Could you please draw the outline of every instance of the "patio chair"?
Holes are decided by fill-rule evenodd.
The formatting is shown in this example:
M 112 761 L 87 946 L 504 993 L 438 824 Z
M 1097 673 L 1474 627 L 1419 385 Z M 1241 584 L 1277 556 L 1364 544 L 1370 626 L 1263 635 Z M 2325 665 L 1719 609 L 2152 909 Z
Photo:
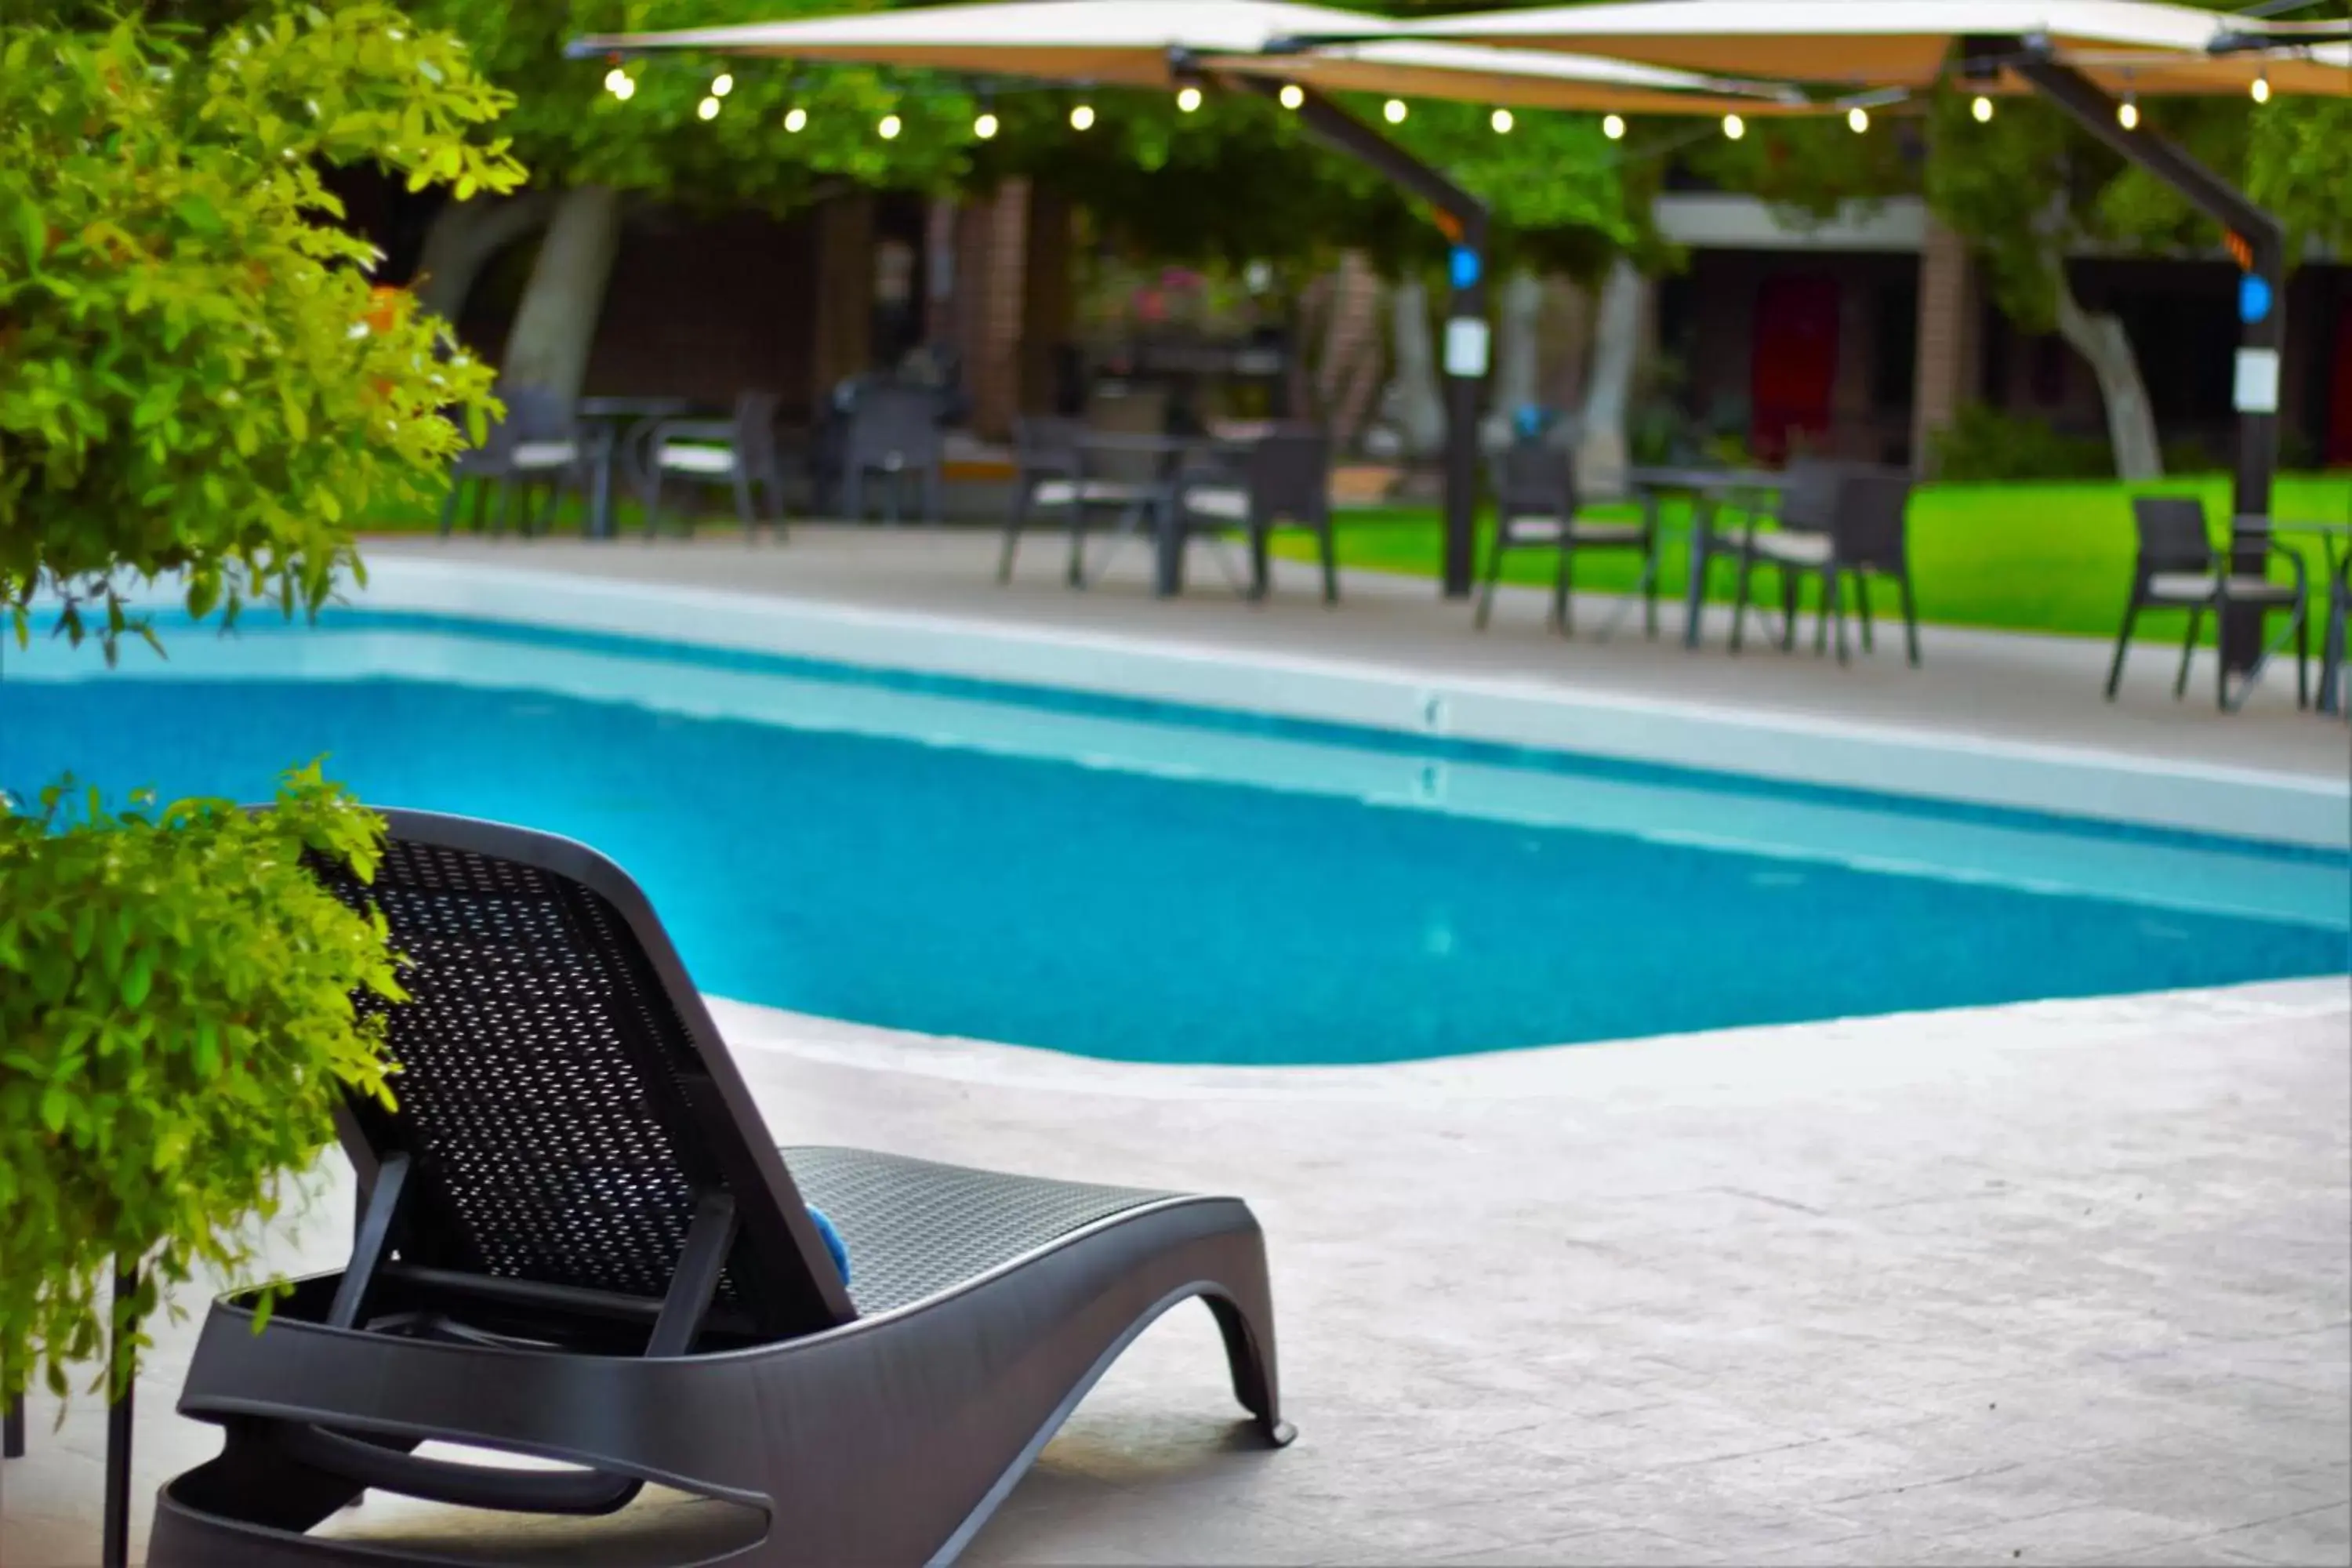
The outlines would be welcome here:
M 1095 1381 L 1146 1326 L 1180 1301 L 1202 1297 L 1220 1326 L 1234 1391 L 1270 1445 L 1293 1436 L 1278 1414 L 1274 1332 L 1261 1230 L 1243 1201 L 991 1174 L 881 1152 L 774 1147 L 708 1011 L 639 888 L 603 856 L 551 835 L 449 816 L 392 811 L 389 847 L 372 887 L 322 867 L 321 879 L 349 903 L 380 909 L 410 964 L 385 1026 L 400 1070 L 397 1110 L 354 1100 L 339 1129 L 361 1180 L 361 1215 L 347 1268 L 297 1282 L 257 1334 L 250 1292 L 216 1301 L 194 1350 L 178 1410 L 226 1430 L 220 1456 L 167 1483 L 158 1501 L 151 1568 L 243 1568 L 446 1561 L 307 1534 L 365 1489 L 535 1515 L 612 1513 L 650 1482 L 754 1512 L 759 1538 L 701 1563 L 823 1565 L 947 1562 L 967 1542 Z M 425 1441 L 557 1462 L 560 1469 L 489 1464 L 412 1452 Z M 845 1237 L 848 1268 L 837 1268 L 804 1205 L 814 1203 Z
M 1246 596 L 1262 599 L 1270 588 L 1268 545 L 1272 532 L 1283 526 L 1307 530 L 1318 535 L 1324 602 L 1336 605 L 1339 598 L 1336 550 L 1329 496 L 1331 444 L 1328 434 L 1317 427 L 1278 428 L 1255 439 L 1222 472 L 1202 477 L 1180 477 L 1175 494 L 1178 525 L 1186 534 L 1243 531 L 1248 538 L 1251 567 Z
M 1072 587 L 1084 586 L 1083 554 L 1085 534 L 1092 513 L 1102 509 L 1129 510 L 1151 505 L 1154 486 L 1100 474 L 1101 463 L 1090 463 L 1083 444 L 1086 427 L 1082 419 L 1050 416 L 1019 418 L 1014 421 L 1016 473 L 997 575 L 1000 584 L 1010 581 L 1021 535 L 1039 511 L 1061 513 L 1069 534 L 1069 553 L 1065 580 Z
M 555 395 L 534 387 L 500 389 L 505 414 L 488 426 L 483 442 L 458 454 L 439 521 L 440 536 L 447 538 L 454 527 L 466 485 L 474 484 L 471 526 L 480 531 L 487 512 L 493 534 L 505 531 L 509 499 L 520 491 L 522 505 L 518 528 L 527 535 L 532 531 L 534 490 L 544 490 L 551 516 L 553 503 L 566 483 L 586 489 L 586 453 L 568 403 Z M 495 509 L 488 507 L 492 491 L 496 492 Z
M 782 473 L 774 429 L 782 396 L 771 392 L 749 391 L 740 394 L 732 417 L 722 420 L 668 419 L 652 422 L 637 438 L 643 453 L 637 459 L 645 489 L 647 539 L 658 536 L 662 500 L 668 479 L 675 477 L 695 485 L 730 487 L 747 542 L 755 542 L 758 519 L 753 486 L 764 489 L 772 530 L 779 542 L 786 536 Z
M 2277 640 L 2265 642 L 2231 698 L 2227 664 L 2217 661 L 2217 705 L 2226 712 L 2241 706 L 2272 656 L 2292 639 L 2295 645 L 2298 707 L 2308 706 L 2309 617 L 2307 571 L 2301 555 L 2274 541 L 2266 541 L 2266 557 L 2284 559 L 2294 574 L 2292 584 L 2273 582 L 2265 574 L 2241 573 L 2210 542 L 2201 500 L 2196 497 L 2134 497 L 2133 510 L 2137 546 L 2133 579 L 2105 691 L 2108 701 L 2116 698 L 2137 616 L 2145 608 L 2186 608 L 2189 614 L 2173 691 L 2176 701 L 2185 695 L 2190 665 L 2205 614 L 2212 610 L 2219 626 L 2235 608 L 2251 607 L 2266 620 L 2271 611 L 2286 611 L 2290 624 Z
M 1868 580 L 1882 575 L 1896 583 L 1902 609 L 1907 662 L 1916 668 L 1920 663 L 1916 604 L 1907 564 L 1906 516 L 1912 481 L 1909 472 L 1848 463 L 1809 469 L 1782 494 L 1782 527 L 1769 531 L 1750 529 L 1742 543 L 1730 647 L 1736 653 L 1741 646 L 1752 574 L 1757 565 L 1770 565 L 1780 573 L 1784 612 L 1782 651 L 1793 648 L 1801 583 L 1810 576 L 1820 583 L 1820 613 L 1815 639 L 1815 653 L 1822 652 L 1833 622 L 1837 661 L 1849 661 L 1843 589 L 1850 580 L 1853 584 L 1864 652 L 1874 648 Z M 1813 510 L 1824 493 L 1830 498 L 1825 512 Z M 1800 525 L 1819 517 L 1823 524 L 1819 530 Z
M 1580 503 L 1572 456 L 1566 448 L 1545 439 L 1516 439 L 1495 458 L 1493 468 L 1496 527 L 1486 575 L 1474 618 L 1476 628 L 1486 628 L 1507 552 L 1516 549 L 1550 549 L 1558 553 L 1549 625 L 1564 636 L 1570 631 L 1573 561 L 1579 550 L 1638 550 L 1643 563 L 1639 584 L 1647 635 L 1656 637 L 1657 564 L 1654 536 L 1649 517 L 1633 523 L 1580 521 L 1577 515 Z
M 847 417 L 841 457 L 840 492 L 845 518 L 855 522 L 865 521 L 864 485 L 868 475 L 888 479 L 884 521 L 895 525 L 900 519 L 903 480 L 910 474 L 920 479 L 923 519 L 936 524 L 940 519 L 945 453 L 941 394 L 935 388 L 885 383 L 861 387 Z

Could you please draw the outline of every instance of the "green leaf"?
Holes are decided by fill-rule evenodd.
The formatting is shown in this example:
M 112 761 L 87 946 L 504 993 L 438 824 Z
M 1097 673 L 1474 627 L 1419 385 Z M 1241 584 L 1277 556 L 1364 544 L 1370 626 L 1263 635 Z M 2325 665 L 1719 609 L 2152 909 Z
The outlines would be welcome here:
M 132 956 L 121 982 L 120 993 L 125 1007 L 137 1008 L 144 1004 L 152 987 L 153 964 L 152 952 L 142 949 Z

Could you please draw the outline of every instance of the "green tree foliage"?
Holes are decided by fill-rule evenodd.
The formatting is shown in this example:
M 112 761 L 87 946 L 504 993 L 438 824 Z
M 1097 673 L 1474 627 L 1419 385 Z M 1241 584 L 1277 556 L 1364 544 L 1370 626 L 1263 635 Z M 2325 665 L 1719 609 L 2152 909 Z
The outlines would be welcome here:
M 335 224 L 342 210 L 318 174 L 320 163 L 371 160 L 404 174 L 411 184 L 503 190 L 520 174 L 501 147 L 467 139 L 504 101 L 468 69 L 461 46 L 446 35 L 422 34 L 388 5 L 271 11 L 200 44 L 127 20 L 98 32 L 63 26 L 13 29 L 0 56 L 0 605 L 22 639 L 36 593 L 62 595 L 68 631 L 79 638 L 84 601 L 102 603 L 109 651 L 124 624 L 118 591 L 122 579 L 183 572 L 193 614 L 256 595 L 315 608 L 341 568 L 355 568 L 350 525 L 363 505 L 437 486 L 460 437 L 445 410 L 478 424 L 488 407 L 488 376 L 395 296 L 371 291 L 372 247 Z
M 111 658 L 128 629 L 123 599 L 142 580 L 176 573 L 196 616 L 256 597 L 315 610 L 355 560 L 351 526 L 362 505 L 439 484 L 461 435 L 489 412 L 488 378 L 397 292 L 370 288 L 373 248 L 342 228 L 320 165 L 371 161 L 423 185 L 502 191 L 520 174 L 500 144 L 474 139 L 502 104 L 455 41 L 371 0 L 317 7 L 156 5 L 153 16 L 103 14 L 79 0 L 23 0 L 0 44 L 0 609 L 21 642 L 36 605 L 54 597 L 73 639 L 93 632 Z M 289 776 L 274 811 L 253 816 L 205 800 L 114 816 L 53 788 L 35 808 L 0 795 L 0 1377 L 5 1396 L 41 1367 L 53 1387 L 101 1342 L 100 1282 L 117 1263 L 152 1265 L 137 1297 L 116 1314 L 117 1378 L 127 1376 L 157 1284 L 249 1262 L 247 1221 L 322 1149 L 341 1094 L 384 1092 L 379 1034 L 352 999 L 398 995 L 382 924 L 327 895 L 300 863 L 306 852 L 372 872 L 382 825 L 310 768 Z
M 67 1363 L 100 1353 L 100 1291 L 120 1258 L 148 1261 L 140 1294 L 114 1317 L 117 1379 L 128 1378 L 160 1283 L 184 1281 L 200 1267 L 232 1275 L 250 1266 L 253 1232 L 237 1222 L 278 1211 L 286 1175 L 311 1164 L 328 1139 L 334 1110 L 349 1089 L 389 1100 L 381 1011 L 356 1012 L 354 991 L 390 1004 L 402 998 L 381 917 L 346 908 L 303 865 L 308 852 L 372 876 L 381 847 L 382 821 L 320 777 L 316 765 L 289 775 L 272 811 L 249 815 L 226 801 L 194 800 L 113 815 L 52 787 L 37 813 L 0 814 L 0 1400 L 19 1393 L 38 1369 L 55 1392 L 67 1392 Z

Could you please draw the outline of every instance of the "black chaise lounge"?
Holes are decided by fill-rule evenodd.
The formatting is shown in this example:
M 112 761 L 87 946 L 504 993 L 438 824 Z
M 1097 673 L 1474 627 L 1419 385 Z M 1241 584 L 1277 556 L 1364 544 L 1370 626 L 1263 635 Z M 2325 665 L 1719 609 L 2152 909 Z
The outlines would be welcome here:
M 439 1555 L 306 1533 L 369 1488 L 457 1505 L 548 1514 L 611 1513 L 651 1482 L 765 1513 L 758 1537 L 681 1562 L 837 1567 L 944 1563 L 960 1552 L 1100 1373 L 1160 1312 L 1202 1297 L 1222 1330 L 1235 1393 L 1268 1442 L 1285 1443 L 1261 1230 L 1242 1201 L 1009 1177 L 867 1152 L 774 1149 L 705 1007 L 639 889 L 607 858 L 558 837 L 454 817 L 393 811 L 390 845 L 373 886 L 320 871 L 347 900 L 373 900 L 413 966 L 388 1024 L 399 1110 L 355 1103 L 341 1129 L 362 1193 L 348 1268 L 299 1282 L 257 1335 L 249 1296 L 225 1297 L 205 1323 L 178 1409 L 226 1428 L 221 1457 L 169 1482 L 159 1498 L 150 1568 L 437 1563 Z M 562 1468 L 476 1464 L 412 1453 L 431 1440 L 561 1462 Z M 805 1205 L 822 1209 L 846 1240 L 852 1285 L 846 1288 Z

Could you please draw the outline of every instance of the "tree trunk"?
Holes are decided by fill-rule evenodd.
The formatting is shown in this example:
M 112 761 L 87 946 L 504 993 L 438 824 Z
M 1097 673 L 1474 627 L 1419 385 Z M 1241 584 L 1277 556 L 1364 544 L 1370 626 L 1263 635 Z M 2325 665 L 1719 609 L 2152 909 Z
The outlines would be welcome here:
M 1420 278 L 1409 278 L 1397 283 L 1391 290 L 1392 378 L 1385 397 L 1386 414 L 1402 439 L 1404 455 L 1414 459 L 1433 457 L 1444 447 L 1446 415 L 1435 369 L 1433 336 L 1426 289 Z
M 1579 481 L 1584 494 L 1597 499 L 1624 494 L 1629 457 L 1627 417 L 1649 282 L 1626 257 L 1616 257 L 1600 291 L 1592 336 L 1592 358 L 1577 448 Z
M 1504 280 L 1498 303 L 1495 382 L 1491 405 L 1482 433 L 1484 443 L 1490 451 L 1509 443 L 1520 409 L 1537 405 L 1538 397 L 1538 337 L 1543 294 L 1542 283 L 1533 272 L 1519 269 Z
M 2153 415 L 2134 349 L 2123 322 L 2112 313 L 2087 311 L 2076 298 L 2062 264 L 2057 269 L 2056 323 L 2059 332 L 2090 364 L 2099 384 L 2117 478 L 2129 483 L 2163 478 L 2163 462 Z
M 1325 279 L 1327 306 L 1322 315 L 1321 351 L 1316 374 L 1316 403 L 1328 426 L 1336 448 L 1351 450 L 1379 389 L 1381 353 L 1378 317 L 1381 285 L 1367 257 L 1353 250 L 1342 253 L 1338 268 Z
M 437 212 L 429 229 L 412 289 L 419 304 L 454 325 L 481 269 L 499 251 L 544 224 L 554 201 L 551 192 L 531 190 L 519 195 L 446 202 Z
M 583 380 L 619 239 L 621 198 L 611 187 L 588 185 L 565 190 L 554 209 L 513 323 L 504 356 L 503 376 L 511 384 L 543 389 L 567 400 L 576 396 Z

